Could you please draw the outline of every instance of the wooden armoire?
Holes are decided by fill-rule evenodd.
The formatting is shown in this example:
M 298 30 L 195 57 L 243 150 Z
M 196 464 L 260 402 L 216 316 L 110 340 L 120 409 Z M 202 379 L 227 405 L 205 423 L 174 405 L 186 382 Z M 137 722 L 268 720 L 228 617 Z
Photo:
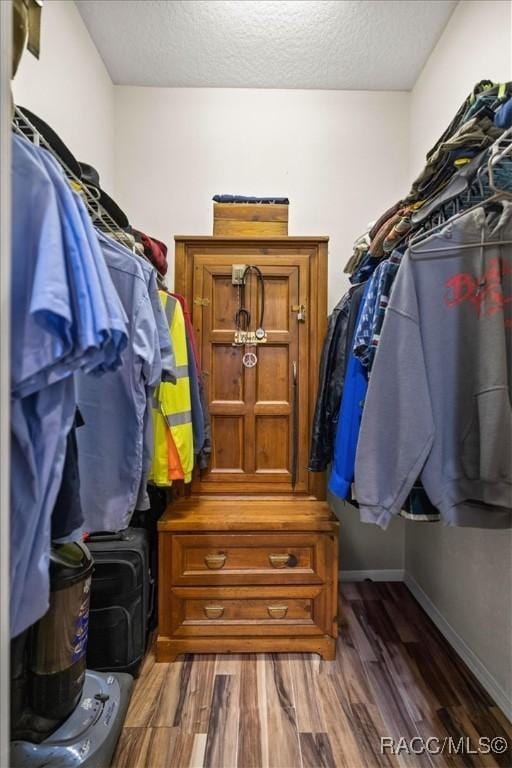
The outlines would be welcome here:
M 325 501 L 325 477 L 306 471 L 320 359 L 327 318 L 327 237 L 176 237 L 175 289 L 185 296 L 191 309 L 212 425 L 212 453 L 209 468 L 194 477 L 191 495 L 170 505 L 159 524 L 159 618 L 157 661 L 171 661 L 182 653 L 273 652 L 315 652 L 327 659 L 334 659 L 337 630 L 338 523 Z M 242 267 L 258 267 L 247 272 L 243 300 L 254 330 L 259 322 L 263 295 L 266 341 L 255 346 L 234 345 L 241 298 L 233 274 Z M 250 349 L 258 360 L 251 368 L 243 364 L 243 355 Z

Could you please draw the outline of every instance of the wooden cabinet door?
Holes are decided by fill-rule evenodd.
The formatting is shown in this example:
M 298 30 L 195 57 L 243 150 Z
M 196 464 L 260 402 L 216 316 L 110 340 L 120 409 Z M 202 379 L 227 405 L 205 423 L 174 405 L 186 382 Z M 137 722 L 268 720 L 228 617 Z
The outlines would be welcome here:
M 194 327 L 199 330 L 202 365 L 212 424 L 212 459 L 208 470 L 195 483 L 194 490 L 203 493 L 307 493 L 308 416 L 309 412 L 308 365 L 309 258 L 305 255 L 287 256 L 264 255 L 260 253 L 235 255 L 194 255 Z M 248 368 L 242 363 L 245 347 L 234 346 L 235 314 L 239 306 L 238 288 L 232 285 L 232 263 L 255 264 L 263 272 L 265 287 L 264 327 L 267 332 L 267 342 L 250 348 L 258 357 L 256 367 Z M 251 330 L 255 330 L 259 321 L 261 293 L 255 273 L 250 273 L 245 290 L 245 304 L 251 312 Z M 307 307 L 305 323 L 298 319 L 297 307 L 300 303 Z M 293 471 L 294 462 L 296 467 L 294 484 Z

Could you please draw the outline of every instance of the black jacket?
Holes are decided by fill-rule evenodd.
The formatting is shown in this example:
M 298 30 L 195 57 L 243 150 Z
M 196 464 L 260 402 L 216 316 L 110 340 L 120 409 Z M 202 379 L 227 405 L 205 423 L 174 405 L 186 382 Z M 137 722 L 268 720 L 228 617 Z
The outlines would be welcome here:
M 321 357 L 318 392 L 313 423 L 308 471 L 324 471 L 331 462 L 337 428 L 346 368 L 356 324 L 359 307 L 364 291 L 364 284 L 359 284 L 352 287 L 337 304 L 329 318 L 327 334 L 325 339 Z
M 324 343 L 321 358 L 318 391 L 313 423 L 309 462 L 308 471 L 322 471 L 326 469 L 331 459 L 341 399 L 346 360 L 346 339 L 351 299 L 350 291 L 337 304 L 329 318 L 327 334 Z

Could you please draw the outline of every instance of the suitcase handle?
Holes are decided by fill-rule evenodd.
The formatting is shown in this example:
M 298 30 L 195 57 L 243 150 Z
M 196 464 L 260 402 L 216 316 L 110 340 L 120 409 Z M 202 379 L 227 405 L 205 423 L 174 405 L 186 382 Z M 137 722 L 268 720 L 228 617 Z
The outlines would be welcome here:
M 123 541 L 127 539 L 126 531 L 122 531 L 117 533 L 107 532 L 98 532 L 93 534 L 89 534 L 86 541 L 93 542 L 108 542 Z
M 156 585 L 156 580 L 152 577 L 151 570 L 148 574 L 149 588 L 149 595 L 148 606 L 147 623 L 152 615 L 154 608 L 155 603 Z

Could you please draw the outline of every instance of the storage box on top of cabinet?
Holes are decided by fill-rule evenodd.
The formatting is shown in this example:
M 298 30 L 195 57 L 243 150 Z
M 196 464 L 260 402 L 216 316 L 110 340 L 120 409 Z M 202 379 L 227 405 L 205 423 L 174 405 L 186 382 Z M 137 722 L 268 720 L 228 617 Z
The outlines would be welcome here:
M 214 203 L 213 210 L 213 235 L 218 236 L 288 236 L 288 213 L 289 205 L 285 204 L 221 203 Z

